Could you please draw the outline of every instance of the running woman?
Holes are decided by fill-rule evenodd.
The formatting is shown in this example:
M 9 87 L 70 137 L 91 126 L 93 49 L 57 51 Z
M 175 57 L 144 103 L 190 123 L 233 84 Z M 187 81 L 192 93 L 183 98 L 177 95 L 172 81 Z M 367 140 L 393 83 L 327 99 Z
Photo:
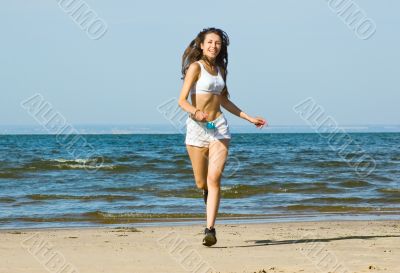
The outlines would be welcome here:
M 246 120 L 260 128 L 267 124 L 264 118 L 250 116 L 237 107 L 229 98 L 229 93 L 226 83 L 227 75 L 228 55 L 227 48 L 229 44 L 229 39 L 226 33 L 220 29 L 214 28 L 207 28 L 199 32 L 186 49 L 182 58 L 182 77 L 184 81 L 178 103 L 183 110 L 189 113 L 186 123 L 186 133 L 185 144 L 190 158 L 197 187 L 203 190 L 204 203 L 206 203 L 207 223 L 204 233 L 203 245 L 211 246 L 217 243 L 216 232 L 214 226 L 219 207 L 221 191 L 220 187 L 222 174 L 228 154 L 228 150 L 231 134 L 227 120 L 221 110 L 221 106 L 228 111 L 237 116 Z M 190 93 L 191 103 L 187 100 Z

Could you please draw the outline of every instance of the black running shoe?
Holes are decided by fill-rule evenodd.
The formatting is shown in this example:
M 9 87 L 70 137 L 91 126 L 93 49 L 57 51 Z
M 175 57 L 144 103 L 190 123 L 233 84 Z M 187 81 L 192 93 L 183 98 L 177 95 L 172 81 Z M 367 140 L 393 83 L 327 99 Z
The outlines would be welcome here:
M 205 188 L 203 191 L 203 199 L 205 204 L 207 204 L 208 192 L 207 188 L 206 190 Z
M 206 228 L 205 229 L 205 236 L 203 240 L 203 245 L 208 246 L 208 247 L 213 245 L 217 243 L 216 232 L 215 228 L 210 229 Z

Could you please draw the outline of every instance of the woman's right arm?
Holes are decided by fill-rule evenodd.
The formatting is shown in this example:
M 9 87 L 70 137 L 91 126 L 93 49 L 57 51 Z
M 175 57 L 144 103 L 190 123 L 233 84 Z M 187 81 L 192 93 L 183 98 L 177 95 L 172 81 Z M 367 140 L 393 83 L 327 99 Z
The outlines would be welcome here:
M 186 73 L 184 80 L 183 86 L 178 100 L 178 104 L 183 110 L 192 114 L 194 114 L 196 110 L 196 108 L 187 101 L 187 100 L 190 90 L 191 87 L 197 79 L 200 72 L 200 67 L 197 63 L 193 62 L 189 67 Z

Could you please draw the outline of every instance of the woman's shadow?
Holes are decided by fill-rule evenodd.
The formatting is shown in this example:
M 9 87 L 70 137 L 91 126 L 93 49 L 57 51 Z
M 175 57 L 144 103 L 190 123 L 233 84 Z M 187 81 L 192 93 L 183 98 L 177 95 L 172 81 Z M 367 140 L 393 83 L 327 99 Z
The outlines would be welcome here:
M 256 247 L 274 245 L 292 244 L 305 243 L 324 242 L 328 242 L 342 240 L 360 239 L 367 240 L 377 238 L 381 238 L 400 237 L 400 235 L 382 235 L 378 236 L 349 236 L 341 237 L 327 238 L 309 239 L 303 238 L 305 239 L 289 240 L 248 240 L 244 242 L 249 243 L 253 242 L 255 244 L 249 245 L 245 245 L 218 247 L 214 246 L 213 248 L 228 248 L 251 247 Z

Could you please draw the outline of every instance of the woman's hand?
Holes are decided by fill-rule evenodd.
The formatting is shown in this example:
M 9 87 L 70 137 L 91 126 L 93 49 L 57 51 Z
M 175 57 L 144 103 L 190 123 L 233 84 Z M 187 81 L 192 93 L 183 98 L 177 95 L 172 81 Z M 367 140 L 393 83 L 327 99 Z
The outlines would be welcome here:
M 206 119 L 208 116 L 208 114 L 204 112 L 200 111 L 196 111 L 195 116 L 194 114 L 194 119 L 198 121 L 206 121 Z
M 264 118 L 260 117 L 254 117 L 256 118 L 251 117 L 247 120 L 252 123 L 256 125 L 256 127 L 261 129 L 264 126 L 268 126 L 268 123 Z

